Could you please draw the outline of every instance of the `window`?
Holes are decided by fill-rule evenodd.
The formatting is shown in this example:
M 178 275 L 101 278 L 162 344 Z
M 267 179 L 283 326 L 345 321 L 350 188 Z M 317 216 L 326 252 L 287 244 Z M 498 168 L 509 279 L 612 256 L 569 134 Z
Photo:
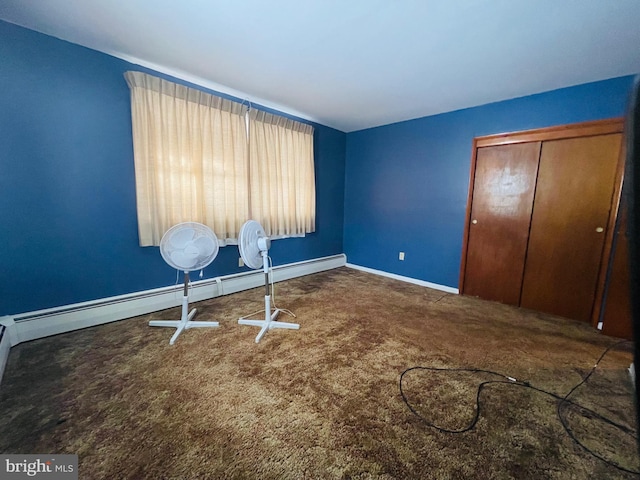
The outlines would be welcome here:
M 199 221 L 213 229 L 222 245 L 236 243 L 239 230 L 243 223 L 251 218 L 259 221 L 272 238 L 302 236 L 315 230 L 315 184 L 313 158 L 313 127 L 280 116 L 246 108 L 241 104 L 139 72 L 126 72 L 125 77 L 131 90 L 133 135 L 139 236 L 141 246 L 158 245 L 163 234 L 173 225 L 185 221 Z

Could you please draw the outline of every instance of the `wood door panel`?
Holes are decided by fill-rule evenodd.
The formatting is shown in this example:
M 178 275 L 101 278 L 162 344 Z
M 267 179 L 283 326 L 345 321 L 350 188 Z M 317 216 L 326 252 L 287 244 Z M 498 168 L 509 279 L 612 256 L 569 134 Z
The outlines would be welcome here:
M 521 306 L 578 320 L 589 322 L 593 304 L 614 188 L 614 184 L 621 140 L 621 133 L 588 137 L 548 141 L 542 145 L 527 257 L 522 288 Z
M 604 334 L 631 340 L 633 335 L 629 259 L 629 253 L 627 231 L 627 210 L 623 207 L 616 235 L 616 243 L 612 263 L 610 277 L 606 291 L 606 297 L 604 310 L 602 318 Z
M 465 271 L 464 294 L 518 306 L 524 265 L 540 150 L 540 142 L 480 148 L 477 151 Z

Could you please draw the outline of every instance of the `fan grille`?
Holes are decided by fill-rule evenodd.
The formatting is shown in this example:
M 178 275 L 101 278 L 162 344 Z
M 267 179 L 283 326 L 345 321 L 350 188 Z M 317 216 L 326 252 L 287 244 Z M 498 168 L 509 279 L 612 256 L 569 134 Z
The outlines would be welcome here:
M 262 268 L 263 264 L 262 255 L 258 243 L 258 238 L 266 238 L 267 236 L 260 223 L 254 220 L 249 220 L 244 223 L 239 232 L 238 245 L 241 256 L 244 262 L 249 268 L 256 269 Z
M 206 267 L 214 260 L 218 253 L 219 249 L 218 239 L 213 231 L 205 225 L 195 222 L 185 222 L 172 226 L 163 236 L 160 243 L 160 251 L 165 262 L 174 268 L 187 272 L 201 269 Z

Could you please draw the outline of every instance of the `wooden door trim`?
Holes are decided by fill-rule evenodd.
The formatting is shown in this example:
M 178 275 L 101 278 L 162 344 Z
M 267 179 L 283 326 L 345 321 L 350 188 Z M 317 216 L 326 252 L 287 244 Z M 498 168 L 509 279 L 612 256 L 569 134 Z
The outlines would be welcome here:
M 472 142 L 471 160 L 463 240 L 459 281 L 459 292 L 464 295 L 464 284 L 468 247 L 470 220 L 478 148 L 518 143 L 537 142 L 569 138 L 611 134 L 616 133 L 624 133 L 624 118 L 612 118 L 607 119 L 521 131 L 475 137 Z M 602 308 L 607 269 L 611 253 L 614 234 L 615 222 L 617 217 L 621 194 L 621 189 L 624 172 L 624 158 L 621 146 L 621 153 L 619 157 L 613 196 L 612 194 L 611 205 L 601 263 L 599 270 L 595 300 L 592 310 L 591 322 L 595 328 L 599 320 Z
M 545 141 L 577 137 L 600 135 L 623 132 L 624 124 L 621 118 L 609 119 L 585 122 L 573 124 L 548 127 L 524 131 L 511 132 L 479 137 L 474 138 L 474 147 L 476 148 L 517 143 L 525 143 L 537 141 Z

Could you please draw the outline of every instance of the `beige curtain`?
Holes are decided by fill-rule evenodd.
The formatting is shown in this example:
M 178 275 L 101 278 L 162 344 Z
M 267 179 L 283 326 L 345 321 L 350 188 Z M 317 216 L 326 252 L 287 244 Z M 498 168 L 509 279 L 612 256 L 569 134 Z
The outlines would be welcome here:
M 140 246 L 158 245 L 162 236 L 171 226 L 184 221 L 196 221 L 208 225 L 217 235 L 222 245 L 236 240 L 241 225 L 249 218 L 248 151 L 243 105 L 139 72 L 126 72 L 125 77 L 131 91 L 132 114 L 138 221 Z
M 195 221 L 206 224 L 216 233 L 221 245 L 237 243 L 238 232 L 243 223 L 251 218 L 259 221 L 272 238 L 299 236 L 315 231 L 315 188 L 313 146 L 313 127 L 293 120 L 253 109 L 249 111 L 241 104 L 139 72 L 125 72 L 131 95 L 134 153 L 139 238 L 141 246 L 158 245 L 164 233 L 172 226 L 180 222 Z
M 260 222 L 268 235 L 272 238 L 299 236 L 315 231 L 315 185 L 312 126 L 258 110 L 251 110 L 249 114 L 250 150 L 249 158 L 250 186 L 250 212 L 253 218 Z

